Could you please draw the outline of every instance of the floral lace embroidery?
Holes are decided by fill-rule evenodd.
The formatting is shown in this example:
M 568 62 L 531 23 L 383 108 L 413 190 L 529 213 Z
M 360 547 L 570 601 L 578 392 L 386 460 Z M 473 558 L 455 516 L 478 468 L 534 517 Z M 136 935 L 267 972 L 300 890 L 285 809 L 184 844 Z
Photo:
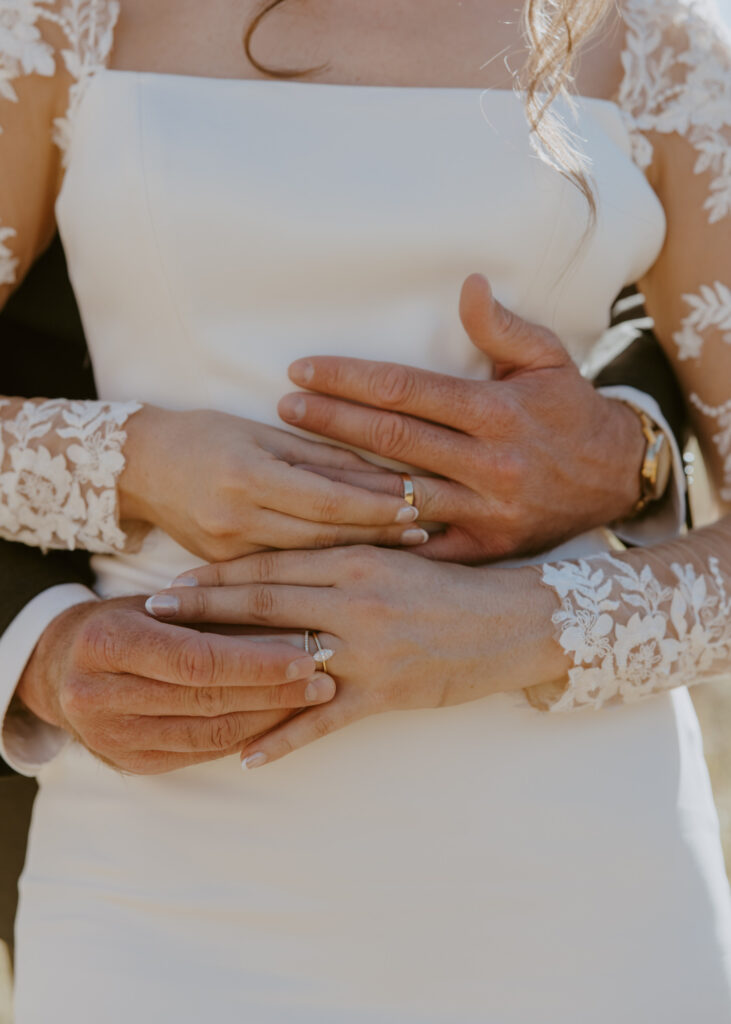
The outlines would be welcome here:
M 690 398 L 692 404 L 708 417 L 717 421 L 720 428 L 719 432 L 713 435 L 713 440 L 721 457 L 724 461 L 723 472 L 723 482 L 720 489 L 720 496 L 722 500 L 731 503 L 731 399 L 716 407 L 710 406 L 701 400 L 694 392 Z
M 698 295 L 689 294 L 683 295 L 683 299 L 691 308 L 691 313 L 682 320 L 680 331 L 673 334 L 673 339 L 678 347 L 678 359 L 683 360 L 700 357 L 704 343 L 703 332 L 711 328 L 728 332 L 722 335 L 723 341 L 731 345 L 731 290 L 719 281 L 712 286 L 702 285 Z
M 110 553 L 124 549 L 127 539 L 117 520 L 116 481 L 125 464 L 122 448 L 127 436 L 120 428 L 129 416 L 141 408 L 138 403 L 76 402 L 52 400 L 39 403 L 27 400 L 13 419 L 3 421 L 0 431 L 0 536 L 46 548 L 83 548 L 93 551 Z M 59 449 L 58 439 L 70 442 L 54 453 L 49 445 Z
M 55 121 L 54 141 L 62 151 L 66 165 L 71 139 L 72 127 L 77 109 L 90 78 L 107 63 L 113 44 L 113 33 L 119 13 L 119 3 L 115 0 L 68 0 L 58 15 L 47 11 L 44 16 L 60 26 L 69 42 L 69 48 L 62 51 L 64 62 L 73 80 L 69 93 L 69 101 L 66 114 Z
M 671 585 L 662 585 L 647 564 L 639 572 L 608 554 L 576 562 L 542 566 L 542 582 L 556 591 L 562 603 L 553 617 L 562 649 L 573 658 L 574 666 L 569 672 L 569 686 L 549 710 L 564 711 L 587 707 L 598 708 L 610 702 L 633 702 L 653 693 L 709 678 L 727 669 L 731 654 L 731 598 L 717 558 L 710 556 L 706 571 L 699 573 L 693 565 L 673 563 L 669 569 L 675 578 Z
M 721 220 L 731 211 L 731 152 L 723 130 L 731 127 L 731 74 L 724 58 L 726 34 L 713 9 L 697 0 L 627 0 L 624 11 L 627 34 L 622 60 L 624 75 L 618 98 L 618 105 L 624 113 L 632 141 L 634 159 L 643 169 L 652 162 L 652 146 L 644 132 L 677 133 L 686 137 L 698 153 L 694 173 L 711 172 L 712 178 L 704 207 L 711 225 Z

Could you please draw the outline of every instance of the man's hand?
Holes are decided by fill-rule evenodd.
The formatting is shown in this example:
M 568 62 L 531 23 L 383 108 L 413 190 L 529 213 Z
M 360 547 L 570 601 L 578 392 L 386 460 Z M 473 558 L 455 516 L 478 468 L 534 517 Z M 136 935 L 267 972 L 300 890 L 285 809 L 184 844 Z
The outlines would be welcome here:
M 336 688 L 329 676 L 317 671 L 314 660 L 292 644 L 302 643 L 302 636 L 258 638 L 207 633 L 156 621 L 145 613 L 143 596 L 79 604 L 62 613 L 46 628 L 18 686 L 17 695 L 23 705 L 43 720 L 66 730 L 99 758 L 117 769 L 138 774 L 160 773 L 237 753 L 248 740 L 280 723 L 298 709 L 331 699 Z
M 414 477 L 415 501 L 422 521 L 442 523 L 447 527 L 416 550 L 419 554 L 450 561 L 475 562 L 539 551 L 579 533 L 629 515 L 640 495 L 640 471 L 645 445 L 638 417 L 625 405 L 599 395 L 582 375 L 552 331 L 524 321 L 495 301 L 486 278 L 472 274 L 462 288 L 459 316 L 471 341 L 494 362 L 495 380 L 476 382 L 393 364 L 335 357 L 315 357 L 299 360 L 290 366 L 291 381 L 316 393 L 287 394 L 279 404 L 280 417 L 292 425 L 440 475 L 436 477 Z M 364 474 L 323 470 L 336 479 L 397 493 L 402 482 L 388 473 Z

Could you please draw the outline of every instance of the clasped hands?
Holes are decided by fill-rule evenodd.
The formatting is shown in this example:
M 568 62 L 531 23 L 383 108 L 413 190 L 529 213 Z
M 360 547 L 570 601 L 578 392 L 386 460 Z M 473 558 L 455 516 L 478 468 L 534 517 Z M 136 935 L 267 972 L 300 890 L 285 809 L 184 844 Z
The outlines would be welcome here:
M 190 550 L 221 563 L 198 571 L 148 605 L 161 622 L 145 614 L 139 597 L 87 604 L 65 611 L 47 628 L 21 680 L 17 695 L 32 712 L 72 734 L 100 758 L 123 770 L 144 774 L 166 771 L 244 750 L 249 765 L 270 761 L 361 716 L 379 711 L 456 703 L 537 681 L 515 670 L 508 623 L 519 618 L 532 570 L 480 570 L 416 558 L 413 553 L 329 545 L 418 544 L 412 551 L 444 563 L 477 563 L 536 550 L 627 513 L 636 501 L 643 440 L 633 412 L 598 394 L 580 374 L 558 339 L 547 329 L 525 322 L 495 301 L 486 279 L 474 274 L 463 285 L 459 313 L 468 336 L 494 363 L 493 381 L 467 381 L 406 367 L 337 357 L 313 357 L 297 361 L 289 370 L 293 382 L 309 390 L 282 398 L 279 411 L 286 423 L 420 468 L 433 475 L 413 475 L 420 519 L 444 525 L 430 537 L 409 524 L 398 475 L 375 468 L 354 454 L 267 428 L 251 433 L 262 473 L 271 479 L 271 507 L 248 507 L 245 538 L 233 524 L 241 492 L 233 462 L 219 523 L 213 508 L 170 507 L 164 527 Z M 125 515 L 156 521 L 144 488 L 151 471 L 141 458 L 127 476 Z M 303 628 L 317 628 L 335 652 L 332 681 L 301 648 Z M 201 412 L 199 465 L 203 466 L 233 418 Z M 274 638 L 230 635 L 190 628 L 192 621 L 274 629 Z M 539 629 L 535 631 L 535 654 L 550 673 L 561 669 Z M 252 553 L 263 546 L 330 550 Z M 473 689 L 489 664 L 488 690 Z M 222 492 L 204 484 L 196 488 L 201 497 Z M 187 467 L 197 455 L 188 449 Z

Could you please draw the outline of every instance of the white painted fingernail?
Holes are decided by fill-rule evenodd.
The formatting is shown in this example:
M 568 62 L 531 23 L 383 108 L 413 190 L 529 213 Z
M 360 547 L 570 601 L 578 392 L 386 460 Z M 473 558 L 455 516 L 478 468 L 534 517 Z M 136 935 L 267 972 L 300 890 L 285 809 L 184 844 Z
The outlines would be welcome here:
M 423 544 L 429 540 L 429 535 L 424 529 L 410 529 L 405 531 L 401 536 L 401 542 L 403 545 L 412 546 Z
M 244 771 L 256 768 L 266 763 L 267 759 L 266 754 L 260 752 L 248 756 L 248 757 L 242 760 L 241 765 L 241 769 Z
M 305 690 L 305 700 L 309 703 L 317 703 L 326 701 L 332 698 L 335 692 L 335 686 L 334 682 L 330 677 L 319 675 L 311 680 Z
M 191 575 L 184 575 L 173 580 L 169 585 L 169 587 L 195 587 L 199 585 L 197 578 Z
M 145 603 L 146 610 L 153 616 L 168 616 L 176 614 L 180 608 L 180 601 L 176 596 L 165 594 L 155 594 L 148 598 Z
M 396 518 L 396 523 L 406 523 L 415 521 L 419 516 L 419 510 L 414 506 L 404 506 L 398 511 Z
M 305 385 L 309 384 L 314 375 L 314 367 L 310 361 L 306 360 L 298 360 L 293 363 L 290 368 L 290 377 L 296 382 Z

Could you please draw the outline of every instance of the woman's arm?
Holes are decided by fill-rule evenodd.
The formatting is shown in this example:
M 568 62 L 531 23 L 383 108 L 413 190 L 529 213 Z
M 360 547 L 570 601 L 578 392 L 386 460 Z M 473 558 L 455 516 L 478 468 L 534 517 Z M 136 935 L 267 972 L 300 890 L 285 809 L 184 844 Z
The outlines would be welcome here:
M 383 712 L 455 705 L 495 694 L 524 690 L 537 709 L 567 710 L 641 698 L 660 690 L 714 679 L 731 671 L 731 516 L 722 521 L 669 544 L 544 567 L 475 568 L 431 562 L 410 554 L 366 548 L 312 552 L 269 553 L 195 570 L 180 585 L 151 598 L 146 607 L 156 617 L 174 622 L 224 622 L 320 629 L 321 642 L 334 653 L 326 667 L 337 683 L 337 694 L 327 705 L 307 710 L 243 748 L 245 768 L 270 762 L 363 717 Z

